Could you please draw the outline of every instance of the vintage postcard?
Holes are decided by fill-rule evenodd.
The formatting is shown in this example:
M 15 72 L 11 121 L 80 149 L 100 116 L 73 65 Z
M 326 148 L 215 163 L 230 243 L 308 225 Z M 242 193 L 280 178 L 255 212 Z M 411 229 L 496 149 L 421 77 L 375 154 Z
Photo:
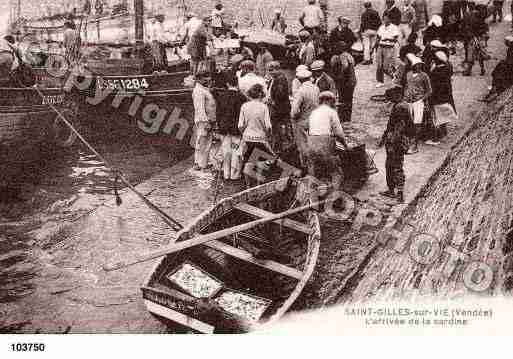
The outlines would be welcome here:
M 9 354 L 46 351 L 44 335 L 35 341 L 11 334 L 303 334 L 341 335 L 420 334 L 506 334 L 512 315 L 510 294 L 513 288 L 513 1 L 371 0 L 217 0 L 0 0 L 0 332 L 9 340 L 3 349 Z

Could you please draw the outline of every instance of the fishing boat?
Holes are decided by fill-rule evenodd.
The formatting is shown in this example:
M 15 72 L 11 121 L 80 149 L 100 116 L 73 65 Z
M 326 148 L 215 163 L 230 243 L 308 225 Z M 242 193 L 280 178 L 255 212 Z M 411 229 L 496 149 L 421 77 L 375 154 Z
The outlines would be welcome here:
M 148 310 L 156 316 L 179 324 L 200 333 L 226 333 L 249 332 L 279 319 L 292 305 L 304 289 L 315 268 L 319 251 L 321 233 L 318 216 L 312 208 L 288 216 L 284 215 L 278 220 L 271 221 L 274 214 L 285 213 L 310 202 L 307 178 L 299 179 L 282 178 L 239 193 L 224 199 L 201 215 L 178 234 L 175 244 L 186 244 L 198 236 L 219 233 L 232 233 L 165 256 L 154 268 L 142 288 L 144 302 Z M 232 229 L 256 219 L 264 223 L 243 231 Z

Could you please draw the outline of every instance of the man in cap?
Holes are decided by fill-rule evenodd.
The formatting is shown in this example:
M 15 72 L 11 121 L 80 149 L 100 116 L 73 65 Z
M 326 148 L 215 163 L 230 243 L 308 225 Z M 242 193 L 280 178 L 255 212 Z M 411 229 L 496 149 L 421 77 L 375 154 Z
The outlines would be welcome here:
M 308 137 L 307 141 L 308 155 L 308 171 L 310 175 L 320 179 L 330 176 L 332 185 L 334 190 L 338 190 L 340 186 L 342 178 L 342 173 L 339 160 L 336 151 L 336 140 L 339 140 L 346 149 L 347 147 L 339 117 L 335 109 L 336 97 L 334 93 L 330 91 L 324 91 L 319 94 L 319 105 L 310 115 L 308 119 Z
M 267 84 L 266 80 L 262 77 L 256 74 L 256 67 L 254 62 L 250 60 L 244 60 L 240 65 L 241 72 L 241 76 L 239 80 L 239 88 L 241 92 L 247 96 L 249 91 L 254 85 L 259 84 L 263 87 L 265 93 L 266 92 Z
M 386 0 L 385 5 L 386 3 L 386 8 L 384 12 L 383 13 L 383 19 L 386 15 L 389 18 L 391 23 L 397 26 L 400 26 L 401 22 L 402 16 L 401 10 L 396 6 L 395 1 L 396 0 Z
M 300 25 L 312 35 L 316 35 L 319 33 L 321 24 L 323 23 L 324 15 L 320 7 L 315 4 L 317 0 L 308 0 L 308 5 L 303 9 L 299 18 Z
M 194 108 L 195 140 L 194 170 L 203 170 L 207 168 L 211 145 L 212 145 L 212 129 L 216 119 L 216 103 L 214 98 L 209 89 L 210 80 L 209 73 L 201 71 L 197 73 L 195 77 L 196 82 L 192 94 Z
M 186 44 L 190 39 L 193 33 L 203 24 L 202 20 L 198 18 L 196 14 L 192 12 L 188 12 L 185 16 L 186 21 L 183 28 L 183 34 L 182 38 L 183 44 Z
M 400 202 L 404 202 L 404 186 L 405 182 L 404 165 L 404 156 L 407 152 L 409 143 L 408 134 L 412 122 L 409 105 L 402 100 L 402 89 L 399 85 L 387 91 L 387 98 L 394 104 L 388 121 L 386 129 L 377 147 L 385 146 L 386 152 L 386 160 L 385 164 L 386 170 L 386 179 L 388 190 L 379 194 L 396 199 Z
M 339 116 L 343 122 L 347 122 L 351 121 L 352 113 L 353 96 L 357 81 L 355 71 L 355 61 L 349 50 L 349 46 L 344 42 L 339 42 L 331 59 L 331 66 L 339 98 Z
M 320 92 L 329 91 L 336 95 L 337 92 L 336 85 L 334 80 L 324 71 L 325 65 L 324 61 L 320 60 L 316 60 L 311 64 L 312 79 L 313 83 L 318 87 Z
M 291 108 L 291 116 L 295 139 L 300 159 L 301 166 L 306 166 L 307 146 L 307 139 L 308 119 L 312 111 L 318 106 L 319 100 L 319 88 L 313 84 L 311 80 L 312 73 L 308 70 L 303 68 L 298 68 L 296 71 L 296 77 L 301 82 L 301 86 L 294 95 Z
M 372 4 L 370 1 L 366 1 L 364 4 L 365 9 L 361 16 L 360 35 L 361 33 L 364 50 L 364 60 L 363 64 L 368 65 L 372 63 L 372 49 L 374 49 L 376 40 L 377 32 L 381 24 L 381 20 L 379 15 L 377 11 L 372 8 Z
M 339 42 L 343 41 L 350 47 L 357 41 L 356 37 L 353 31 L 349 27 L 350 22 L 351 22 L 349 18 L 342 16 L 338 18 L 338 25 L 330 32 L 329 41 L 332 53 Z
M 305 66 L 310 66 L 316 57 L 316 51 L 315 47 L 314 42 L 310 33 L 304 29 L 299 32 L 299 36 L 301 43 L 299 50 L 299 56 L 300 64 L 307 65 Z
M 281 33 L 285 33 L 286 28 L 287 26 L 285 22 L 285 20 L 282 16 L 281 11 L 280 9 L 276 9 L 274 12 L 274 17 L 271 24 L 271 30 Z
M 289 87 L 287 78 L 284 73 L 280 70 L 280 63 L 277 61 L 273 61 L 267 64 L 267 70 L 269 78 L 268 89 L 268 102 L 271 121 L 272 125 L 273 143 L 273 147 L 277 154 L 281 153 L 288 138 L 287 134 L 289 131 L 288 125 L 289 123 L 291 107 L 289 95 Z

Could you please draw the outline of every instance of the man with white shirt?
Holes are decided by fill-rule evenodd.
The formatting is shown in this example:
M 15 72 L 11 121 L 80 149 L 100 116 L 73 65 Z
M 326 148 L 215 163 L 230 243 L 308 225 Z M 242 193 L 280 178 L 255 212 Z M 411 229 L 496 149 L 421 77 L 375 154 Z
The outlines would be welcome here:
M 300 16 L 299 21 L 303 28 L 313 35 L 319 33 L 321 25 L 324 19 L 324 15 L 320 7 L 315 4 L 316 0 L 308 0 L 308 4 L 303 10 Z
M 299 154 L 301 166 L 306 166 L 307 150 L 307 141 L 308 119 L 313 110 L 319 105 L 319 89 L 311 80 L 312 74 L 309 70 L 299 66 L 296 70 L 296 77 L 301 83 L 301 85 L 294 95 L 291 107 L 291 114 L 293 130 L 296 143 Z
M 319 105 L 310 115 L 308 119 L 308 170 L 309 174 L 317 178 L 322 178 L 326 176 L 331 176 L 331 181 L 335 190 L 340 187 L 342 176 L 340 165 L 336 151 L 336 139 L 340 141 L 343 146 L 347 148 L 343 131 L 338 114 L 335 108 L 336 98 L 335 94 L 329 91 L 324 91 L 319 94 Z
M 398 41 L 400 37 L 400 30 L 396 25 L 392 24 L 389 17 L 385 15 L 383 19 L 384 23 L 379 27 L 377 34 L 377 40 L 376 45 L 377 49 L 376 56 L 377 65 L 376 74 L 376 79 L 378 83 L 375 87 L 380 87 L 384 86 L 384 74 L 386 73 L 391 76 L 393 73 L 396 62 L 397 53 L 396 49 L 398 46 Z

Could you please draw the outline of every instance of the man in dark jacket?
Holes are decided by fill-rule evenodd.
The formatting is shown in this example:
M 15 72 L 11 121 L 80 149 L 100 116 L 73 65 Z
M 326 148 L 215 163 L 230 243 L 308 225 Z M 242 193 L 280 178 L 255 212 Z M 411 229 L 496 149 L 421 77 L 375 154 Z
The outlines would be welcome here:
M 338 20 L 339 25 L 330 32 L 329 41 L 332 55 L 338 43 L 343 42 L 347 44 L 351 47 L 355 43 L 357 39 L 353 31 L 349 27 L 351 20 L 345 17 L 340 16 Z
M 242 159 L 241 144 L 241 135 L 238 129 L 238 123 L 241 105 L 246 102 L 246 97 L 236 88 L 237 84 L 237 79 L 233 77 L 227 77 L 227 82 L 224 87 L 215 89 L 213 93 L 216 103 L 216 119 L 218 128 L 217 131 L 221 136 L 222 140 L 221 146 L 222 152 L 222 169 L 225 180 L 238 180 L 241 176 Z
M 400 10 L 395 4 L 395 0 L 386 0 L 386 8 L 383 14 L 383 17 L 388 16 L 390 20 L 391 23 L 397 26 L 399 26 L 401 23 L 402 14 Z
M 402 98 L 402 89 L 399 85 L 387 91 L 387 98 L 394 103 L 386 129 L 377 147 L 385 146 L 386 152 L 386 179 L 388 190 L 380 193 L 384 196 L 396 199 L 401 203 L 404 202 L 404 186 L 405 182 L 404 165 L 404 156 L 408 149 L 409 143 L 408 130 L 411 126 L 412 121 L 409 106 Z
M 372 50 L 375 46 L 377 35 L 377 31 L 381 25 L 381 20 L 378 12 L 372 8 L 372 4 L 369 0 L 364 3 L 365 11 L 361 14 L 361 19 L 360 32 L 364 49 L 364 60 L 363 65 L 368 65 L 372 63 Z
M 287 143 L 287 141 L 291 139 L 290 116 L 291 107 L 289 95 L 289 87 L 287 78 L 284 73 L 280 70 L 280 63 L 276 61 L 273 61 L 267 64 L 267 69 L 269 78 L 268 89 L 268 103 L 271 120 L 273 137 L 273 147 L 278 154 L 282 151 Z

